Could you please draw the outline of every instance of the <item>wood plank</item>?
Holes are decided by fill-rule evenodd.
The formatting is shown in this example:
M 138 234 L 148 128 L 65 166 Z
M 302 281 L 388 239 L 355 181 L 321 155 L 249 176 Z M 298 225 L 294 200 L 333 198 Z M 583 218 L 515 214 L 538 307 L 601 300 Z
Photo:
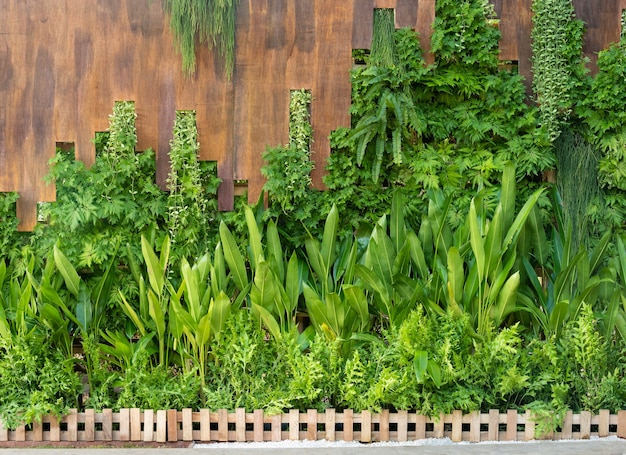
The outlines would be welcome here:
M 591 435 L 591 412 L 587 411 L 580 411 L 580 439 L 590 439 Z
M 326 409 L 324 414 L 325 416 L 325 439 L 333 443 L 336 439 L 336 432 L 335 428 L 336 422 L 336 413 L 335 409 Z
M 107 441 L 113 441 L 113 414 L 111 409 L 102 409 L 102 440 Z
M 292 409 L 289 413 L 289 440 L 299 440 L 300 412 L 296 409 Z
M 364 410 L 361 413 L 361 436 L 360 441 L 363 443 L 368 443 L 372 442 L 372 415 L 370 411 Z
M 156 417 L 156 428 L 157 426 L 155 438 L 156 442 L 165 442 L 169 439 L 167 438 L 168 424 L 168 415 L 166 410 L 157 410 Z
M 454 442 L 461 442 L 463 438 L 462 437 L 462 429 L 463 413 L 459 410 L 454 410 L 452 416 L 452 431 L 451 440 Z
M 222 442 L 228 442 L 228 412 L 224 409 L 219 409 L 218 412 L 218 424 L 217 437 L 217 441 Z
M 182 410 L 182 441 L 193 441 L 193 417 L 191 408 L 186 408 Z
M 120 441 L 130 441 L 130 409 L 126 408 L 122 408 L 119 412 L 119 423 Z
M 408 439 L 408 412 L 405 410 L 399 410 L 397 413 L 397 420 L 398 418 L 397 427 L 397 441 L 402 442 L 406 442 Z
M 235 440 L 238 442 L 246 442 L 246 415 L 245 408 L 237 408 L 235 414 Z
M 154 410 L 150 409 L 148 410 L 144 410 L 143 415 L 143 442 L 150 442 L 154 441 L 155 437 L 154 424 L 154 419 L 155 417 Z
M 317 427 L 318 421 L 318 414 L 316 409 L 307 409 L 307 439 L 311 441 L 317 441 L 318 437 Z
M 1 418 L 0 421 L 0 442 L 4 442 L 9 440 L 9 436 L 8 429 L 4 427 L 2 420 Z
M 343 440 L 350 442 L 354 440 L 354 417 L 353 410 L 349 409 L 343 411 Z
M 130 441 L 142 441 L 141 432 L 141 410 L 138 408 L 131 408 L 129 411 Z
M 352 25 L 352 39 L 351 43 L 353 49 L 371 49 L 373 29 L 374 3 L 374 0 L 353 0 L 353 12 L 354 10 Z
M 426 416 L 420 414 L 416 414 L 416 423 L 415 440 L 421 440 L 426 439 L 426 420 L 427 420 Z
M 412 0 L 396 0 L 396 12 L 395 14 L 396 28 L 404 28 L 406 27 L 414 29 L 416 28 L 418 22 L 417 18 L 418 14 L 418 1 Z
M 567 440 L 572 439 L 572 431 L 573 419 L 573 415 L 572 411 L 567 411 L 565 415 L 561 433 L 561 439 L 565 439 Z
M 264 442 L 264 414 L 263 410 L 255 410 L 253 414 L 253 438 L 254 442 Z
M 598 435 L 600 437 L 605 437 L 609 436 L 610 411 L 605 409 L 599 411 Z
M 379 441 L 384 442 L 390 441 L 390 434 L 389 425 L 390 421 L 389 416 L 389 409 L 383 409 L 380 414 L 379 429 Z
M 525 426 L 524 437 L 525 441 L 529 441 L 535 439 L 535 423 L 532 418 L 532 412 L 527 410 L 525 413 Z
M 70 409 L 66 417 L 65 417 L 67 425 L 67 440 L 73 442 L 78 441 L 78 414 L 77 409 Z
M 26 441 L 26 430 L 25 425 L 18 425 L 14 431 L 15 439 L 16 441 L 21 442 Z
M 32 425 L 33 425 L 32 434 L 33 441 L 38 442 L 44 441 L 43 440 L 43 424 L 44 423 L 35 421 Z
M 470 414 L 470 436 L 469 440 L 473 443 L 481 442 L 481 416 L 480 411 L 475 411 Z M 496 427 L 497 429 L 497 424 Z
M 499 441 L 499 410 L 495 409 L 489 410 L 488 429 L 488 441 Z
M 517 425 L 518 415 L 516 410 L 507 410 L 506 429 L 507 427 L 506 434 L 506 441 L 517 441 Z
M 272 430 L 272 435 L 271 440 L 274 442 L 281 441 L 282 439 L 282 416 L 280 415 L 274 415 L 276 416 L 272 416 L 271 420 Z
M 85 409 L 84 414 L 84 429 L 82 439 L 90 442 L 95 440 L 95 409 Z
M 210 410 L 203 407 L 200 411 L 200 440 L 204 442 L 211 441 L 211 419 L 210 414 L 211 416 Z
M 617 436 L 620 438 L 625 439 L 626 437 L 626 410 L 620 410 L 619 412 L 618 410 L 617 423 Z

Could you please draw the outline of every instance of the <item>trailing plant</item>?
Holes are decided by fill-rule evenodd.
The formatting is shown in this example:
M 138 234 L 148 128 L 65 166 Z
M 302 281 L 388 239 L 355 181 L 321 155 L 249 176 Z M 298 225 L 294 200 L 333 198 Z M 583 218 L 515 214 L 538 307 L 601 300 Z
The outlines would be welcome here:
M 211 235 L 211 214 L 217 211 L 216 194 L 219 181 L 214 177 L 203 181 L 204 176 L 198 159 L 199 145 L 197 137 L 197 130 L 195 112 L 191 111 L 177 111 L 173 132 L 173 139 L 170 144 L 170 171 L 167 182 L 169 193 L 167 200 L 168 211 L 165 224 L 171 241 L 171 260 L 177 265 L 182 258 L 195 259 L 203 254 L 210 247 Z
M 57 189 L 57 202 L 44 204 L 41 217 L 47 221 L 37 226 L 34 242 L 36 255 L 45 258 L 56 242 L 72 264 L 77 268 L 97 271 L 107 264 L 117 250 L 117 245 L 131 244 L 131 253 L 136 257 L 140 257 L 140 240 L 142 233 L 155 232 L 163 222 L 166 212 L 166 197 L 155 182 L 155 163 L 154 154 L 151 150 L 141 153 L 134 152 L 137 141 L 135 125 L 136 114 L 133 102 L 117 102 L 111 115 L 108 139 L 104 150 L 97 157 L 92 167 L 87 169 L 82 162 L 75 161 L 71 154 L 60 152 L 52 159 L 49 180 L 55 181 Z M 126 262 L 127 250 L 121 250 L 119 258 L 120 262 Z
M 373 31 L 371 50 L 368 63 L 370 66 L 385 67 L 394 67 L 397 63 L 397 54 L 396 54 L 394 33 L 395 31 L 395 10 L 388 8 L 374 8 Z
M 19 195 L 15 192 L 3 193 L 0 193 L 0 259 L 11 258 L 15 257 L 19 249 L 20 241 L 17 229 L 19 221 L 16 216 L 16 205 Z
M 295 220 L 299 226 L 301 222 L 311 223 L 310 218 L 315 218 L 316 207 L 315 202 L 317 192 L 311 189 L 312 180 L 310 174 L 313 169 L 313 163 L 311 159 L 311 146 L 313 138 L 313 132 L 310 121 L 310 113 L 311 95 L 310 91 L 302 89 L 291 92 L 289 118 L 289 142 L 288 146 L 268 147 L 263 154 L 263 159 L 267 162 L 260 171 L 267 180 L 264 188 L 268 193 L 271 204 L 269 208 L 276 207 L 279 211 L 270 210 L 269 215 L 278 215 L 282 212 Z M 295 230 L 295 226 L 289 226 L 291 231 Z
M 197 40 L 202 44 L 207 44 L 210 49 L 215 48 L 219 56 L 224 60 L 225 72 L 229 79 L 233 74 L 235 57 L 235 25 L 238 0 L 163 0 L 163 8 L 170 16 L 170 26 L 175 38 L 175 42 L 182 56 L 182 70 L 188 76 L 194 75 L 196 68 L 195 46 Z
M 532 42 L 532 60 L 533 88 L 540 115 L 541 125 L 551 142 L 557 138 L 569 118 L 585 74 L 584 61 L 582 57 L 582 45 L 584 30 L 583 22 L 575 19 L 574 7 L 571 0 L 534 0 L 532 6 L 533 15 Z

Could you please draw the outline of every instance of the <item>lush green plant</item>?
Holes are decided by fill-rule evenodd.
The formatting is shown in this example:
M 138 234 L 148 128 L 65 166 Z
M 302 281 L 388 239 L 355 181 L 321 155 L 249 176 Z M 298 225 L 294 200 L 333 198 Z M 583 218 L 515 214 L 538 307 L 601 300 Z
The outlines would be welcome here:
M 16 216 L 16 203 L 19 196 L 14 192 L 8 193 L 0 193 L 0 259 L 13 257 L 21 242 L 18 240 L 17 228 L 19 221 Z
M 209 249 L 212 238 L 211 225 L 211 214 L 217 212 L 217 200 L 215 196 L 219 182 L 217 178 L 203 174 L 198 158 L 199 144 L 197 140 L 197 129 L 194 111 L 179 111 L 176 115 L 173 131 L 173 139 L 170 145 L 170 172 L 167 182 L 169 193 L 167 200 L 168 211 L 165 224 L 171 240 L 171 260 L 177 265 L 182 258 L 195 259 L 201 256 Z
M 394 67 L 397 63 L 397 54 L 396 54 L 394 33 L 395 31 L 395 10 L 387 8 L 375 8 L 374 13 L 373 30 L 371 50 L 368 62 L 369 65 L 380 67 Z
M 108 139 L 104 150 L 96 157 L 96 161 L 89 170 L 82 162 L 74 160 L 71 154 L 60 152 L 52 159 L 49 179 L 55 181 L 57 189 L 57 202 L 45 204 L 41 214 L 46 223 L 39 225 L 34 240 L 36 256 L 46 257 L 56 242 L 75 268 L 97 270 L 106 266 L 118 250 L 118 246 L 131 245 L 133 256 L 140 257 L 140 240 L 142 233 L 147 234 L 156 230 L 163 222 L 166 212 L 166 197 L 155 182 L 155 163 L 154 154 L 151 150 L 141 153 L 134 152 L 137 141 L 135 125 L 136 114 L 133 102 L 117 102 L 111 115 Z M 126 250 L 122 249 L 119 256 L 120 261 L 125 262 Z
M 534 0 L 532 4 L 533 17 L 532 40 L 532 56 L 533 87 L 540 114 L 541 126 L 552 142 L 558 137 L 569 117 L 585 72 L 582 57 L 582 47 L 584 24 L 575 18 L 574 8 L 571 0 Z
M 61 417 L 72 407 L 77 407 L 78 396 L 82 388 L 78 375 L 74 373 L 74 360 L 66 357 L 42 337 L 36 334 L 24 334 L 12 339 L 11 343 L 6 343 L 4 339 L 0 339 L 0 414 L 4 427 L 13 429 L 19 425 L 28 424 L 34 421 L 41 422 L 42 416 L 51 415 Z
M 183 72 L 189 76 L 195 73 L 196 67 L 195 53 L 196 39 L 202 44 L 206 43 L 211 50 L 214 46 L 220 57 L 224 59 L 226 75 L 231 78 L 234 68 L 235 36 L 235 23 L 238 0 L 163 0 L 163 6 L 165 11 L 170 14 L 170 25 L 175 37 L 175 42 L 182 56 L 182 64 Z
M 311 189 L 311 178 L 310 174 L 313 169 L 313 163 L 311 159 L 311 147 L 313 132 L 310 121 L 310 112 L 311 94 L 309 90 L 292 90 L 290 98 L 289 131 L 289 146 L 268 147 L 262 156 L 266 162 L 261 171 L 267 180 L 264 189 L 269 193 L 270 207 L 275 207 L 280 210 L 276 213 L 271 210 L 269 214 L 280 215 L 280 211 L 290 214 L 296 221 L 310 223 L 309 219 L 314 216 L 315 208 L 314 201 L 316 192 Z

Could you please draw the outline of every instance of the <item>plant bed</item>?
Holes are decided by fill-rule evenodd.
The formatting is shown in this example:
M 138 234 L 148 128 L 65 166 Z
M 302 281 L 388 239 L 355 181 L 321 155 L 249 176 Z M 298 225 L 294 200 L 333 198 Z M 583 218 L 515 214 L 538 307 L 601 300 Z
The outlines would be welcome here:
M 607 409 L 595 414 L 583 411 L 576 415 L 568 411 L 558 431 L 542 434 L 530 411 L 523 413 L 512 410 L 502 413 L 497 410 L 464 414 L 459 411 L 433 418 L 406 411 L 373 413 L 366 411 L 355 413 L 351 410 L 336 411 L 330 408 L 321 413 L 314 409 L 303 412 L 295 410 L 283 414 L 267 415 L 260 409 L 248 414 L 242 407 L 231 413 L 226 410 L 143 410 L 133 408 L 114 413 L 109 409 L 99 413 L 89 410 L 80 413 L 74 410 L 59 420 L 48 416 L 40 422 L 10 430 L 0 428 L 0 447 L 44 446 L 62 444 L 77 446 L 121 444 L 182 447 L 193 441 L 210 442 L 255 442 L 293 440 L 359 441 L 363 443 L 382 442 L 401 442 L 431 438 L 450 438 L 453 442 L 516 441 L 527 441 L 535 439 L 554 440 L 586 439 L 611 436 L 626 437 L 626 410 L 611 415 Z

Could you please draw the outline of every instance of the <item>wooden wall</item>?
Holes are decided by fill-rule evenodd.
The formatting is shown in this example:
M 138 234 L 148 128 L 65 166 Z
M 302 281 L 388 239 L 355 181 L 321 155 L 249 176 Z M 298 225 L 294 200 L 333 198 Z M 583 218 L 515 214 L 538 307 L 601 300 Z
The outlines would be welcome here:
M 227 80 L 218 60 L 205 48 L 199 49 L 197 74 L 191 79 L 184 78 L 165 15 L 158 0 L 3 0 L 0 4 L 0 191 L 19 191 L 18 213 L 23 231 L 34 228 L 37 202 L 55 200 L 55 188 L 42 182 L 57 142 L 74 142 L 77 158 L 91 164 L 95 158 L 93 140 L 95 132 L 107 130 L 109 115 L 116 100 L 134 100 L 138 116 L 137 125 L 140 150 L 152 147 L 157 153 L 157 180 L 163 184 L 168 172 L 167 153 L 176 110 L 196 109 L 202 160 L 218 161 L 218 175 L 223 181 L 219 193 L 219 207 L 224 210 L 232 208 L 235 180 L 247 180 L 250 200 L 256 201 L 263 186 L 261 155 L 267 145 L 274 146 L 288 142 L 289 90 L 306 88 L 312 91 L 313 157 L 317 165 L 313 175 L 314 186 L 321 187 L 324 163 L 330 152 L 328 134 L 337 127 L 349 125 L 351 49 L 370 48 L 374 8 L 396 8 L 396 26 L 417 29 L 426 52 L 430 45 L 430 28 L 435 15 L 435 0 L 240 0 L 237 21 L 237 52 L 233 80 Z M 502 59 L 519 61 L 521 73 L 530 77 L 530 0 L 492 0 L 500 18 Z M 619 38 L 621 9 L 626 8 L 626 0 L 575 0 L 577 14 L 589 24 L 584 49 L 591 56 Z

